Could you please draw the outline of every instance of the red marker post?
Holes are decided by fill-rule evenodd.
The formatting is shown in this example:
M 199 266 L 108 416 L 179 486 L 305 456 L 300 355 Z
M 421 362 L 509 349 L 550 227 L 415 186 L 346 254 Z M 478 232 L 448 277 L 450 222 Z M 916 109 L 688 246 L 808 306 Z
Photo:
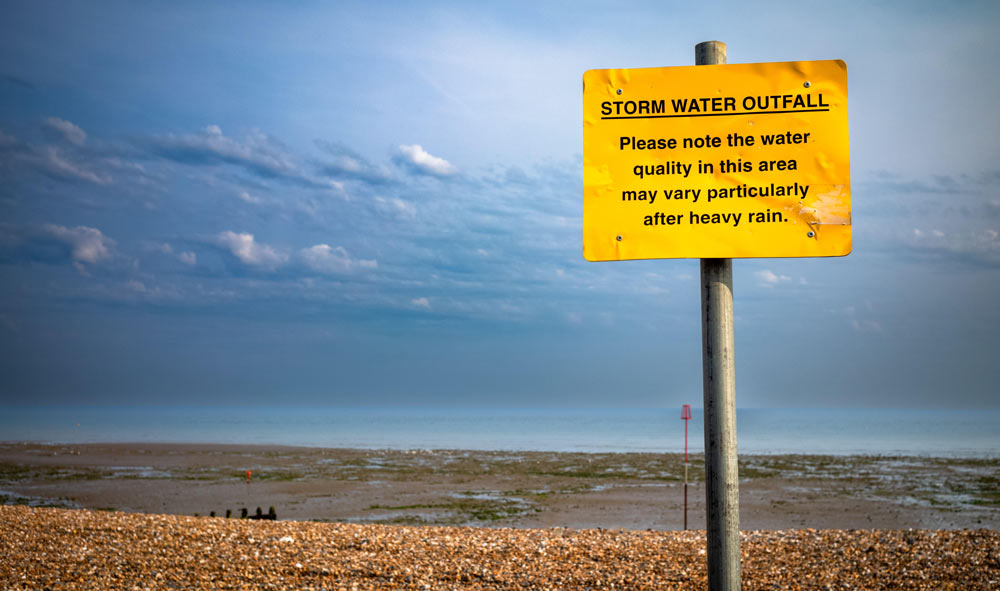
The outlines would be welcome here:
M 246 473 L 246 482 L 249 484 L 251 480 L 251 470 L 247 470 Z
M 684 422 L 685 428 L 684 455 L 684 531 L 687 529 L 688 518 L 688 421 L 692 420 L 691 406 L 687 404 L 682 406 L 682 415 L 681 417 Z

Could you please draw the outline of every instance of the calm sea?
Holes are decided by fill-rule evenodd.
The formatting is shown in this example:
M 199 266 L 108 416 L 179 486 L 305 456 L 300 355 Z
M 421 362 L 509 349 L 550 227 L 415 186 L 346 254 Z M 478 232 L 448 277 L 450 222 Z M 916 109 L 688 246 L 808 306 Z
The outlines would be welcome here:
M 81 443 L 88 442 L 179 442 L 295 445 L 300 446 L 362 448 L 517 450 L 614 452 L 682 452 L 685 432 L 679 409 L 430 409 L 392 408 L 167 406 L 0 406 L 0 441 Z M 776 454 L 780 453 L 910 455 L 957 457 L 1000 457 L 1000 411 L 773 409 L 742 409 L 738 411 L 738 444 L 740 453 Z M 702 416 L 696 408 L 689 433 L 691 451 L 703 450 Z

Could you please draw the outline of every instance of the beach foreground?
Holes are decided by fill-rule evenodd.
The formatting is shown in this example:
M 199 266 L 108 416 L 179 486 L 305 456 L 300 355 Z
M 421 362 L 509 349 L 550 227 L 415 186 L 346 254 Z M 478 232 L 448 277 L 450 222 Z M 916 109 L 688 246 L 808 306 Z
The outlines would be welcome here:
M 0 589 L 346 589 L 705 589 L 704 532 L 665 532 L 616 530 L 520 529 L 256 521 L 0 505 Z M 1000 583 L 1000 532 L 984 530 L 944 531 L 787 530 L 742 532 L 743 590 L 768 589 L 991 589 Z

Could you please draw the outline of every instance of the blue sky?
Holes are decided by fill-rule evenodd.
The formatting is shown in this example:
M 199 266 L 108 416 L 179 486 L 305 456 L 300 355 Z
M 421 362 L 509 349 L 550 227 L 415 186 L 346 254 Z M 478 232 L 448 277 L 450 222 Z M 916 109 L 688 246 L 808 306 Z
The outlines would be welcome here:
M 992 2 L 769 3 L 766 9 L 739 3 L 295 3 L 7 3 L 0 7 L 0 403 L 143 403 L 558 406 L 701 406 L 697 260 L 587 263 L 581 255 L 582 183 L 581 76 L 589 68 L 692 65 L 694 44 L 714 38 L 728 43 L 730 63 L 843 58 L 849 71 L 854 252 L 842 258 L 735 260 L 737 403 L 743 407 L 997 407 L 1000 378 L 1000 237 L 1000 121 L 997 109 L 1000 7 Z

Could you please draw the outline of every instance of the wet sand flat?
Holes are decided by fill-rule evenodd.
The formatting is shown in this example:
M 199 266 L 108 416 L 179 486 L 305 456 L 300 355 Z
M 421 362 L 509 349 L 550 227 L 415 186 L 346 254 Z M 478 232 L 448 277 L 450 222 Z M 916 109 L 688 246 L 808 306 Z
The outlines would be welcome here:
M 347 523 L 535 528 L 557 527 L 644 530 L 678 530 L 683 528 L 683 458 L 682 454 L 513 452 L 434 450 L 357 450 L 235 445 L 143 444 L 56 445 L 0 443 L 0 503 L 111 510 L 149 514 L 221 515 L 274 507 L 280 520 L 323 521 Z M 993 459 L 783 455 L 740 457 L 741 528 L 745 530 L 834 529 L 1000 529 L 1000 461 Z M 688 520 L 692 528 L 704 527 L 703 463 L 700 456 L 691 457 Z

